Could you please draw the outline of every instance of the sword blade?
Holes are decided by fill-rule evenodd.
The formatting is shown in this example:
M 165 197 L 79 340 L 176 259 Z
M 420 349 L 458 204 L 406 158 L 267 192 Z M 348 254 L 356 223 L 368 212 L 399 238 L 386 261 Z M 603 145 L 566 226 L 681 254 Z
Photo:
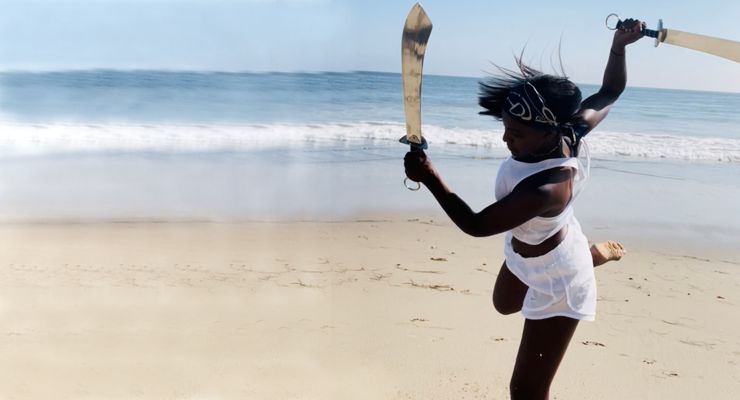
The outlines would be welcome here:
M 725 58 L 740 63 L 740 42 L 724 39 L 707 36 L 669 29 L 662 29 L 660 35 L 659 41 L 665 43 L 687 48 Z
M 402 74 L 406 123 L 407 140 L 418 145 L 422 144 L 421 121 L 421 92 L 423 61 L 427 44 L 432 28 L 432 23 L 421 6 L 417 2 L 410 12 L 405 22 L 402 38 Z

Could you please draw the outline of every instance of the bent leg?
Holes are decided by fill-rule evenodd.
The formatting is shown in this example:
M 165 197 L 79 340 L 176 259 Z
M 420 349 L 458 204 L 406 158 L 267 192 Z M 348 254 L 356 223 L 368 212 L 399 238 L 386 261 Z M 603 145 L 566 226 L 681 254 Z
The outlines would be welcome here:
M 553 317 L 541 320 L 525 320 L 522 338 L 517 356 L 516 362 L 510 384 L 511 400 L 523 399 L 538 400 L 548 400 L 550 386 L 561 361 L 578 324 L 578 320 L 565 317 Z
M 493 293 L 493 302 L 494 306 L 499 313 L 506 315 L 515 313 L 520 311 L 528 288 L 528 286 L 518 279 L 508 268 L 504 262 L 497 277 Z

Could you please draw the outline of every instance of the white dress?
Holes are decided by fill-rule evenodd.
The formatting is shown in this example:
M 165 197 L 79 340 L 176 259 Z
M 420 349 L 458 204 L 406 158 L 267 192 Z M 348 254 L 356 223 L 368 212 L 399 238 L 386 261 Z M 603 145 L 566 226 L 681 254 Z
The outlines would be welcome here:
M 519 279 L 529 287 L 523 303 L 522 314 L 526 319 L 542 319 L 557 316 L 563 316 L 581 320 L 594 320 L 595 316 L 597 295 L 592 259 L 588 243 L 574 214 L 572 207 L 572 201 L 581 191 L 588 177 L 590 160 L 585 145 L 581 147 L 586 155 L 586 167 L 578 158 L 572 157 L 545 160 L 537 163 L 525 163 L 517 161 L 510 157 L 503 162 L 499 170 L 496 182 L 496 199 L 500 200 L 507 195 L 523 180 L 532 175 L 552 168 L 567 167 L 575 169 L 573 196 L 570 203 L 560 215 L 553 217 L 536 217 L 513 229 L 506 234 L 504 250 L 507 268 Z M 529 244 L 539 244 L 566 226 L 568 230 L 565 239 L 548 253 L 537 257 L 523 257 L 514 251 L 511 244 L 512 237 Z

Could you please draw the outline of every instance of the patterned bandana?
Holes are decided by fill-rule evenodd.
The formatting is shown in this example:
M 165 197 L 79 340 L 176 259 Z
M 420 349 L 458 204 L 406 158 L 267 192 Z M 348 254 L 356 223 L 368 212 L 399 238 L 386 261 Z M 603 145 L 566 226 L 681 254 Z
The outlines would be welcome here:
M 546 106 L 543 98 L 534 86 L 527 81 L 522 84 L 512 88 L 507 96 L 505 110 L 512 116 L 526 123 L 536 122 L 546 124 L 553 126 L 558 126 L 558 123 L 552 111 Z

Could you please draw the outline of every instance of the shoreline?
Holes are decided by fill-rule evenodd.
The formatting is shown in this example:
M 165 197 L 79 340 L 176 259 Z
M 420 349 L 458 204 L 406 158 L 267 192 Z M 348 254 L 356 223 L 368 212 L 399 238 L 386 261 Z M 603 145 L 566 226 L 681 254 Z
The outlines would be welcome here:
M 0 347 L 0 371 L 9 383 L 0 387 L 0 397 L 43 398 L 254 398 L 271 399 L 294 398 L 331 399 L 505 398 L 522 326 L 521 315 L 501 316 L 494 311 L 489 297 L 502 260 L 502 237 L 471 238 L 458 231 L 444 216 L 357 215 L 354 221 L 315 222 L 50 224 L 0 225 L 0 333 L 7 339 Z M 702 396 L 727 400 L 740 391 L 738 323 L 740 264 L 682 254 L 681 242 L 666 254 L 649 249 L 631 249 L 622 261 L 601 266 L 596 271 L 599 299 L 596 321 L 580 323 L 551 391 L 557 398 L 665 398 L 692 399 Z
M 591 243 L 613 240 L 620 242 L 627 246 L 627 250 L 671 256 L 691 257 L 740 265 L 740 251 L 733 246 L 740 235 L 740 230 L 730 230 L 715 226 L 688 223 L 682 224 L 655 224 L 648 226 L 638 219 L 615 221 L 604 218 L 595 218 L 590 213 L 582 219 L 576 211 L 576 215 L 583 228 L 583 232 Z M 445 228 L 457 233 L 460 240 L 474 239 L 458 230 L 449 218 L 440 210 L 430 209 L 423 211 L 405 211 L 401 210 L 385 211 L 349 212 L 334 216 L 327 215 L 281 216 L 227 220 L 172 220 L 162 219 L 76 220 L 20 221 L 0 222 L 0 232 L 17 229 L 49 228 L 106 229 L 122 227 L 148 229 L 146 227 L 176 227 L 186 229 L 198 229 L 198 227 L 210 227 L 232 229 L 248 226 L 279 226 L 302 225 L 333 226 L 369 223 L 389 223 L 393 224 L 414 223 L 427 223 Z M 502 240 L 504 233 L 483 239 L 484 240 Z
M 295 149 L 287 152 L 275 151 L 244 154 L 178 155 L 105 155 L 44 159 L 26 159 L 8 163 L 0 174 L 0 196 L 3 200 L 0 212 L 0 224 L 29 222 L 186 221 L 240 222 L 258 219 L 277 220 L 350 220 L 359 215 L 396 215 L 439 214 L 439 206 L 425 188 L 414 194 L 403 187 L 402 157 L 406 148 L 388 142 L 380 148 Z M 575 201 L 576 215 L 586 230 L 613 231 L 622 236 L 668 242 L 672 240 L 716 251 L 734 243 L 740 235 L 740 215 L 736 211 L 735 199 L 740 198 L 740 187 L 737 183 L 740 165 L 706 165 L 669 162 L 627 162 L 594 159 L 592 163 L 591 176 L 585 189 Z M 442 146 L 429 154 L 448 185 L 477 212 L 494 201 L 493 185 L 501 158 L 491 157 L 491 149 L 460 153 Z

